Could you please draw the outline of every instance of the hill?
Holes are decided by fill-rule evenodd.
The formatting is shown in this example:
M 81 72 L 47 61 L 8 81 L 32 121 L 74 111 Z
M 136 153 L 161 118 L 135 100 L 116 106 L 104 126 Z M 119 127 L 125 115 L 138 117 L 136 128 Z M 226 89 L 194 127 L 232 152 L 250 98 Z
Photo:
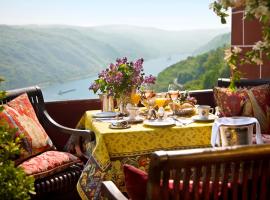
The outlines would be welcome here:
M 229 68 L 224 61 L 224 46 L 212 51 L 193 57 L 189 57 L 185 60 L 179 62 L 169 67 L 160 73 L 157 78 L 157 90 L 162 91 L 167 91 L 168 85 L 176 80 L 178 83 L 184 85 L 185 90 L 191 90 L 213 88 L 216 82 L 219 77 L 229 77 Z
M 47 84 L 59 83 L 74 79 L 79 79 L 95 75 L 118 57 L 127 57 L 131 60 L 142 57 L 146 60 L 177 53 L 191 53 L 201 46 L 209 41 L 215 36 L 227 30 L 205 30 L 183 31 L 167 31 L 151 28 L 145 28 L 129 26 L 113 26 L 91 27 L 57 26 L 38 26 L 34 25 L 28 26 L 12 26 L 0 25 L 0 75 L 5 77 L 6 81 L 3 85 L 4 89 L 9 89 L 36 84 L 43 86 Z
M 221 47 L 225 45 L 230 44 L 231 37 L 231 33 L 224 33 L 226 34 L 222 34 L 215 37 L 210 41 L 196 50 L 194 51 L 193 55 L 196 55 L 208 52 L 208 51 L 216 49 L 219 47 Z

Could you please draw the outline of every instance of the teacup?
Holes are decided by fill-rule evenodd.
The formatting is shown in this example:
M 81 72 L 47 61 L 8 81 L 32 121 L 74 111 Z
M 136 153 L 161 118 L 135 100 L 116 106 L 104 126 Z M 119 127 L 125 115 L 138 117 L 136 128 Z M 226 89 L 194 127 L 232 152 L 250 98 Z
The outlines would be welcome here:
M 213 108 L 209 107 L 211 106 L 205 105 L 199 105 L 198 107 L 197 105 L 197 110 L 199 118 L 202 119 L 208 119 L 209 117 L 209 113 L 212 113 L 213 115 Z
M 130 121 L 135 120 L 136 120 L 136 118 L 138 114 L 139 108 L 137 107 L 129 107 L 127 110 L 129 114 L 129 120 L 132 120 Z

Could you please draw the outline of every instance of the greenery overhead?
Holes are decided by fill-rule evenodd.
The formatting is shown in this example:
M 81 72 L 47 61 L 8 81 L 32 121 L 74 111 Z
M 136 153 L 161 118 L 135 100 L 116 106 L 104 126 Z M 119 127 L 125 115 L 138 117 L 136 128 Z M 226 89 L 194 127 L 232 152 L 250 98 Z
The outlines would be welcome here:
M 163 56 L 169 56 L 176 53 L 181 54 L 191 53 L 200 46 L 209 41 L 215 36 L 226 31 L 225 29 L 221 30 L 204 30 L 182 31 L 167 31 L 151 28 L 144 28 L 129 26 L 105 26 L 88 28 L 86 27 L 58 26 L 12 26 L 0 25 L 0 73 L 7 79 L 3 85 L 3 89 L 9 89 L 38 84 L 43 87 L 47 84 L 61 83 L 70 80 L 81 79 L 95 75 L 111 62 L 118 58 L 125 56 L 132 60 L 141 57 L 146 60 Z
M 185 89 L 190 90 L 213 88 L 216 82 L 219 77 L 229 77 L 230 75 L 229 67 L 224 60 L 224 54 L 225 46 L 210 51 L 193 57 L 189 57 L 185 60 L 179 62 L 169 67 L 160 73 L 157 78 L 156 85 L 156 89 L 160 91 L 167 91 L 168 85 L 171 83 L 175 82 L 184 86 Z M 225 34 L 213 39 L 213 41 L 220 41 L 219 45 L 216 43 L 211 41 L 206 45 L 207 49 L 211 49 L 211 43 L 213 48 L 216 46 L 221 46 L 226 43 L 228 47 L 229 39 L 228 34 Z M 223 41 L 217 38 L 223 38 Z M 203 48 L 198 48 L 202 51 L 203 51 Z
M 221 19 L 221 23 L 224 24 L 226 23 L 226 17 L 230 15 L 228 15 L 228 9 L 238 9 L 243 12 L 243 19 L 253 20 L 258 21 L 260 25 L 259 29 L 261 33 L 261 40 L 255 42 L 251 49 L 244 52 L 240 47 L 234 46 L 233 48 L 229 47 L 226 51 L 225 55 L 225 59 L 229 66 L 231 70 L 231 83 L 229 87 L 234 90 L 235 88 L 235 82 L 240 80 L 241 75 L 242 75 L 240 71 L 238 71 L 240 65 L 247 64 L 251 64 L 262 65 L 265 59 L 270 59 L 270 25 L 269 27 L 270 19 L 270 0 L 217 0 L 212 3 L 211 2 L 210 7 L 216 14 Z

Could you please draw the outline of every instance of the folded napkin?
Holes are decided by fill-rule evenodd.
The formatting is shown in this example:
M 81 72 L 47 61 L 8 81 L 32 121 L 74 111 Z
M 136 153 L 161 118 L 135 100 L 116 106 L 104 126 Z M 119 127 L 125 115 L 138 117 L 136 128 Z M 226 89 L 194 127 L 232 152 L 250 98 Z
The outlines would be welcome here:
M 262 138 L 261 133 L 260 125 L 257 119 L 252 117 L 223 117 L 215 120 L 215 121 L 212 128 L 211 140 L 211 144 L 213 147 L 217 145 L 220 146 L 220 134 L 219 129 L 221 125 L 230 126 L 244 125 L 248 125 L 254 123 L 256 124 L 256 143 L 258 144 L 262 144 L 263 142 Z

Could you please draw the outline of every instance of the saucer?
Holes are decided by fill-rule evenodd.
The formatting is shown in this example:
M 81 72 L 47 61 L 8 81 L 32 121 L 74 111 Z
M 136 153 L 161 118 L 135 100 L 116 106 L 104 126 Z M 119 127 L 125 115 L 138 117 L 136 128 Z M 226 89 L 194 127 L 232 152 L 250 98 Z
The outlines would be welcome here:
M 209 117 L 207 118 L 202 118 L 198 115 L 196 115 L 192 117 L 193 120 L 199 122 L 211 122 L 218 118 L 217 116 L 213 115 L 209 115 Z
M 112 124 L 111 125 L 110 123 L 109 128 L 114 129 L 126 129 L 131 127 L 132 126 L 128 124 L 124 126 L 116 126 Z
M 132 124 L 139 123 L 143 122 L 144 119 L 140 117 L 136 117 L 135 119 L 129 119 L 129 117 L 125 117 L 127 118 L 123 118 L 128 121 L 128 123 Z

